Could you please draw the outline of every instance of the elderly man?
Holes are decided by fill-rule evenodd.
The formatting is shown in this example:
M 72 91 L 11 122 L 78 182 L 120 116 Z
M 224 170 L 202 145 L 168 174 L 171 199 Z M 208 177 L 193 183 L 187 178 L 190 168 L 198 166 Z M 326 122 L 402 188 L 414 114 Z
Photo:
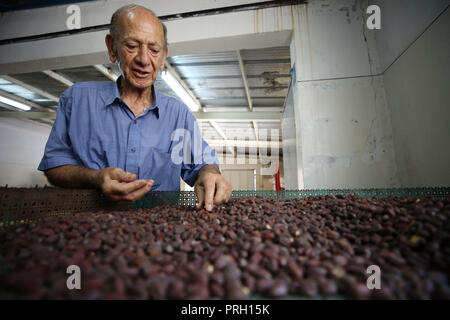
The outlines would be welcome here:
M 231 194 L 231 185 L 220 173 L 216 156 L 204 157 L 200 154 L 200 162 L 195 150 L 211 150 L 201 137 L 195 141 L 183 142 L 182 161 L 172 161 L 180 157 L 177 143 L 173 139 L 173 133 L 177 130 L 184 130 L 186 139 L 198 135 L 196 121 L 186 105 L 176 99 L 160 94 L 153 86 L 159 71 L 164 69 L 164 63 L 168 53 L 166 28 L 152 11 L 143 7 L 133 5 L 119 8 L 112 17 L 110 31 L 105 40 L 110 60 L 119 64 L 122 74 L 115 83 L 91 82 L 77 83 L 61 94 L 57 116 L 45 149 L 45 153 L 38 169 L 44 171 L 50 183 L 62 187 L 79 188 L 92 187 L 100 189 L 105 195 L 114 200 L 136 201 L 152 190 L 179 190 L 180 177 L 194 188 L 199 201 L 197 207 L 210 211 L 214 206 L 228 201 Z

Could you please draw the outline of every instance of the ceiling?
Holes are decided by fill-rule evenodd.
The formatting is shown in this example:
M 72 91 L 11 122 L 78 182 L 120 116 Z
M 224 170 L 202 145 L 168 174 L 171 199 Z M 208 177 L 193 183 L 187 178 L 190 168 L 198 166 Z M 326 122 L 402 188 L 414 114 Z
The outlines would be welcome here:
M 262 111 L 282 112 L 291 80 L 290 69 L 290 55 L 288 46 L 253 50 L 245 50 L 192 55 L 172 56 L 167 59 L 167 67 L 175 73 L 201 105 L 201 112 L 238 112 L 255 114 Z M 15 74 L 0 76 L 0 94 L 17 100 L 32 106 L 31 111 L 43 111 L 56 110 L 59 95 L 73 83 L 84 81 L 113 81 L 120 74 L 115 64 L 106 64 L 54 70 L 45 70 L 38 72 Z M 222 152 L 243 153 L 237 147 L 269 137 L 268 141 L 281 141 L 281 128 L 279 119 L 251 120 L 251 115 L 242 119 L 236 118 L 225 120 L 217 120 L 199 119 L 199 123 L 204 139 L 215 142 L 211 145 L 217 145 L 220 141 L 228 143 Z M 178 98 L 159 76 L 154 85 L 160 92 Z M 54 121 L 44 117 L 33 120 L 50 125 Z M 5 105 L 0 103 L 0 111 L 18 111 Z M 248 147 L 244 153 L 252 154 Z M 238 143 L 243 141 L 248 143 Z
M 0 3 L 0 12 L 5 11 L 19 10 L 37 8 L 43 7 L 47 7 L 59 5 L 64 5 L 74 3 L 84 2 L 91 1 L 96 1 L 94 0 L 2 0 Z

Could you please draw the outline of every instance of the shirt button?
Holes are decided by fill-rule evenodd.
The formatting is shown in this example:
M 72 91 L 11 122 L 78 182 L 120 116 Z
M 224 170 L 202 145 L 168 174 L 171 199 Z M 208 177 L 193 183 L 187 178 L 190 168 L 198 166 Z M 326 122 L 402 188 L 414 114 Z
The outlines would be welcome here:
M 137 122 L 137 120 L 134 120 L 133 123 L 136 124 Z
M 131 148 L 130 150 L 133 154 L 135 152 L 135 148 Z

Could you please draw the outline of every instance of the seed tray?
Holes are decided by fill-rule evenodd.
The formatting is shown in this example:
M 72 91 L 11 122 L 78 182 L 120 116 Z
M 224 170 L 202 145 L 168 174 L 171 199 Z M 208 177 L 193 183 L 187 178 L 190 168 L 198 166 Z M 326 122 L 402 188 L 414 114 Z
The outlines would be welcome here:
M 448 299 L 450 295 L 449 270 L 450 198 L 429 197 L 424 199 L 397 197 L 382 199 L 362 197 L 355 195 L 322 195 L 299 199 L 275 200 L 262 197 L 240 197 L 218 207 L 212 213 L 181 206 L 166 205 L 154 208 L 115 212 L 108 211 L 86 212 L 57 216 L 0 230 L 0 261 L 0 297 L 15 299 L 163 299 L 198 298 L 255 299 L 272 298 L 295 299 L 366 299 Z M 83 291 L 77 292 L 67 291 L 63 270 L 74 263 L 83 270 Z M 383 271 L 382 291 L 368 291 L 366 267 L 370 265 L 380 266 Z
M 194 191 L 154 191 L 149 193 L 142 199 L 134 203 L 112 202 L 99 191 L 90 189 L 65 189 L 49 187 L 41 188 L 9 188 L 1 187 L 0 192 L 0 227 L 28 222 L 34 220 L 57 215 L 87 211 L 109 210 L 120 211 L 142 208 L 151 208 L 166 204 L 178 205 L 191 207 L 195 206 L 197 199 Z M 390 197 L 410 197 L 414 198 L 437 197 L 450 197 L 450 187 L 439 187 L 437 188 L 394 188 L 372 189 L 324 189 L 302 190 L 262 191 L 243 190 L 233 191 L 231 198 L 237 198 L 251 196 L 261 196 L 278 200 L 300 198 L 311 196 L 344 194 L 353 194 L 365 197 L 383 198 Z

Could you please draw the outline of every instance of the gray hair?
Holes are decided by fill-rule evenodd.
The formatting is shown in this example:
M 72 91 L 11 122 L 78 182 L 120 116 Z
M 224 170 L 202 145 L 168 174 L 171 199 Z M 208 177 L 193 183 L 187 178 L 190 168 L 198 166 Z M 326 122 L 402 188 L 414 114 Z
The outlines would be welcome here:
M 128 12 L 138 8 L 140 8 L 148 11 L 158 18 L 156 14 L 151 10 L 145 7 L 138 5 L 130 4 L 132 5 L 126 5 L 116 10 L 112 15 L 110 25 L 109 32 L 112 37 L 113 41 L 115 44 L 115 40 L 119 37 L 118 18 L 122 12 Z M 164 48 L 168 47 L 167 36 L 167 29 L 164 23 L 158 19 L 158 20 L 161 24 L 163 28 L 164 42 Z

